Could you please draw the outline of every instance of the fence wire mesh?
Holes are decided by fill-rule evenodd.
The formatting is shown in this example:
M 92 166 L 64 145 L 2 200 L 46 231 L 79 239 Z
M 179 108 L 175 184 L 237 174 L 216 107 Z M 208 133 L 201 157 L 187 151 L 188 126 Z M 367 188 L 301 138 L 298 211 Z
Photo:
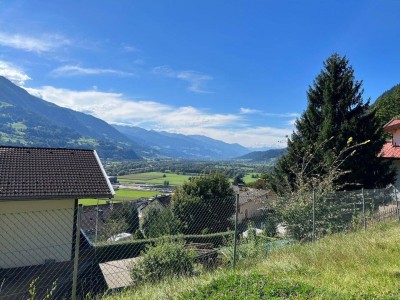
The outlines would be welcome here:
M 192 275 L 211 270 L 217 267 L 229 267 L 242 259 L 259 256 L 264 258 L 272 251 L 297 241 L 310 241 L 319 239 L 326 235 L 344 231 L 365 230 L 373 223 L 390 218 L 399 218 L 397 191 L 394 187 L 372 190 L 343 191 L 330 193 L 309 192 L 290 198 L 278 197 L 269 191 L 238 187 L 233 195 L 225 198 L 183 199 L 172 201 L 170 196 L 81 207 L 73 209 L 42 210 L 7 213 L 0 211 L 0 299 L 31 299 L 33 294 L 38 299 L 64 299 L 102 296 L 106 291 L 137 286 L 147 282 L 154 282 L 165 276 Z

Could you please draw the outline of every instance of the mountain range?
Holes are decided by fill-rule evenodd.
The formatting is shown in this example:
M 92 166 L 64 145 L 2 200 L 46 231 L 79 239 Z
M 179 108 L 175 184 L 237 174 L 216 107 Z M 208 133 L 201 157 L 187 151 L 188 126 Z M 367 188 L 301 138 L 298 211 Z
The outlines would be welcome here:
M 238 144 L 230 144 L 204 136 L 198 135 L 187 135 L 172 133 L 161 131 L 147 130 L 139 127 L 123 126 L 114 125 L 114 127 L 126 136 L 137 143 L 142 144 L 161 153 L 166 156 L 174 158 L 203 159 L 221 159 L 232 158 L 249 152 L 248 149 Z
M 148 130 L 138 127 L 111 125 L 100 119 L 90 115 L 65 108 L 31 95 L 27 91 L 13 83 L 4 77 L 0 76 L 0 145 L 50 147 L 85 148 L 96 149 L 101 157 L 108 158 L 138 159 L 142 157 L 151 158 L 169 157 L 174 158 L 199 159 L 227 159 L 237 157 L 250 152 L 250 150 L 238 144 L 231 144 L 200 135 L 186 135 L 160 131 Z
M 282 148 L 284 149 L 272 149 L 264 151 L 254 151 L 246 154 L 242 156 L 235 158 L 238 160 L 245 160 L 257 163 L 264 163 L 271 164 L 275 163 L 278 158 L 285 153 L 286 153 L 286 148 Z

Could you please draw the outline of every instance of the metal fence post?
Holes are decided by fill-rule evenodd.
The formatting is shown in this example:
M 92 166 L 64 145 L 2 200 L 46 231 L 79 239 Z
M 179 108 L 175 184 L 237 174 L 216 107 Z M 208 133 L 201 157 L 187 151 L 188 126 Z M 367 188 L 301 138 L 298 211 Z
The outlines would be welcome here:
M 99 207 L 99 199 L 97 199 L 96 213 L 95 228 L 95 243 L 97 243 L 98 231 L 98 223 Z
M 233 258 L 233 268 L 235 268 L 236 264 L 236 259 L 237 241 L 237 233 L 238 217 L 239 199 L 239 192 L 236 196 L 235 214 L 235 224 L 234 237 L 234 241 Z
M 76 230 L 75 237 L 76 235 L 75 244 L 75 249 L 73 277 L 72 292 L 71 298 L 72 300 L 76 300 L 77 298 L 77 287 L 78 275 L 79 255 L 80 237 L 81 221 L 82 205 L 79 205 L 78 208 L 76 223 Z
M 400 221 L 399 207 L 399 204 L 397 196 L 397 189 L 394 185 L 395 200 L 396 202 L 396 213 Z
M 315 241 L 315 189 L 313 189 L 313 193 L 312 206 L 312 241 Z
M 362 203 L 363 219 L 363 226 L 365 232 L 366 230 L 366 216 L 365 207 L 365 203 L 364 188 L 362 188 Z

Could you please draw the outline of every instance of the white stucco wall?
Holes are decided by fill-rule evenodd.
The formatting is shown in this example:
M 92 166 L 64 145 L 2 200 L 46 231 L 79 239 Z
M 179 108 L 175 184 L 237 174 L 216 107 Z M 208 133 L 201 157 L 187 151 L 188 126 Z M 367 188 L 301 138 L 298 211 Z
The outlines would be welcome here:
M 400 130 L 398 129 L 394 131 L 393 134 L 393 145 L 400 146 Z
M 54 260 L 58 262 L 71 260 L 74 217 L 74 200 L 42 200 L 40 201 L 10 201 L 4 202 L 0 201 L 0 268 L 10 268 L 30 266 L 44 264 L 46 260 Z
M 246 220 L 246 210 L 247 212 L 247 219 L 253 218 L 262 215 L 262 211 L 260 209 L 264 207 L 266 205 L 258 201 L 250 201 L 252 202 L 248 202 L 241 204 L 240 205 L 240 209 L 238 215 L 238 222 L 240 223 Z

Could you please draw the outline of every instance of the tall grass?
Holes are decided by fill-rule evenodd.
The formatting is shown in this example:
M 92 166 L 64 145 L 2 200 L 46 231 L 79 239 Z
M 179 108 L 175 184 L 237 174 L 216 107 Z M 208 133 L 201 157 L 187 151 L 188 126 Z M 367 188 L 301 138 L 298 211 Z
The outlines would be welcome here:
M 360 299 L 372 298 L 391 299 L 400 299 L 400 292 L 399 288 L 400 278 L 400 225 L 396 222 L 391 222 L 376 225 L 367 231 L 348 234 L 336 234 L 312 244 L 302 245 L 294 245 L 274 253 L 256 270 L 260 272 L 281 278 L 289 277 L 318 287 L 322 287 L 339 294 L 345 299 L 353 298 Z
M 180 279 L 172 278 L 155 285 L 145 285 L 141 287 L 106 297 L 111 300 L 122 299 L 246 299 L 246 295 L 253 299 L 271 299 L 269 292 L 279 291 L 272 299 L 400 299 L 400 224 L 394 221 L 378 224 L 364 232 L 331 235 L 311 244 L 295 244 L 272 252 L 268 258 L 263 260 L 257 259 L 242 260 L 235 271 L 221 269 L 194 277 Z M 288 285 L 288 290 L 281 290 Z M 292 289 L 299 287 L 299 292 Z M 233 290 L 232 283 L 237 287 Z M 272 289 L 267 286 L 274 285 Z M 289 294 L 293 290 L 295 294 Z

